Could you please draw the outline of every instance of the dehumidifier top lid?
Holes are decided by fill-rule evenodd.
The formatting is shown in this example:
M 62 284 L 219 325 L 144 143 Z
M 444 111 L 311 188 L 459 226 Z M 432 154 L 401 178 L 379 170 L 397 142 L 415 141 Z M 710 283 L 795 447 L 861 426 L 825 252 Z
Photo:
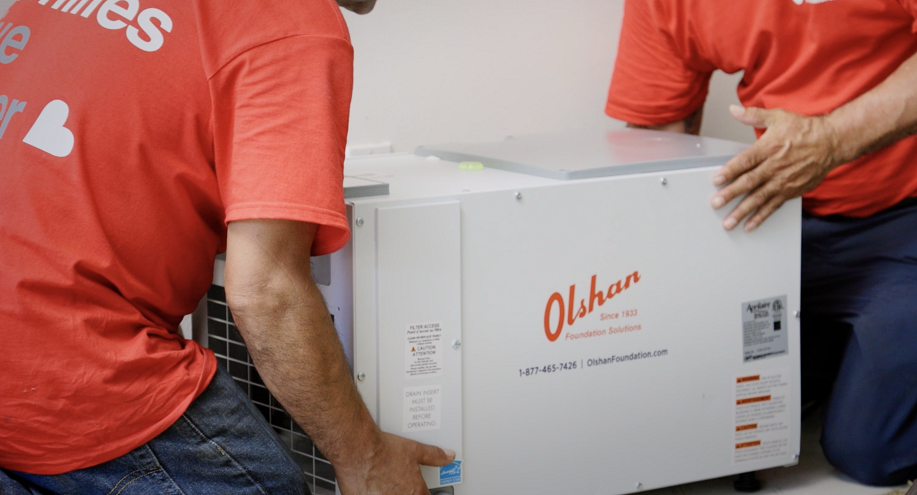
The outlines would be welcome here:
M 499 142 L 479 143 L 460 143 L 418 147 L 414 154 L 421 156 L 433 156 L 456 162 L 474 161 L 483 163 L 487 167 L 560 180 L 569 180 L 687 169 L 721 165 L 727 160 L 747 148 L 747 144 L 718 139 L 642 129 L 624 129 L 612 131 L 573 134 L 513 136 Z

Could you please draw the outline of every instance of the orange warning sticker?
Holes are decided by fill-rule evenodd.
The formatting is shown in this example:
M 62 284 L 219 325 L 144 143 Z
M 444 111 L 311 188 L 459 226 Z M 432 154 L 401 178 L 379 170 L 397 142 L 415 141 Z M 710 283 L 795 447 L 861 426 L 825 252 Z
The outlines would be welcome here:
M 736 449 L 740 449 L 754 447 L 760 446 L 762 442 L 760 440 L 757 440 L 753 441 L 741 443 L 736 444 Z
M 755 375 L 751 376 L 741 377 L 737 378 L 737 383 L 744 383 L 754 381 L 759 381 L 761 377 L 760 375 Z
M 765 402 L 771 400 L 771 395 L 766 395 L 768 396 L 750 397 L 751 398 L 738 399 L 736 402 L 737 405 L 742 405 L 761 402 Z

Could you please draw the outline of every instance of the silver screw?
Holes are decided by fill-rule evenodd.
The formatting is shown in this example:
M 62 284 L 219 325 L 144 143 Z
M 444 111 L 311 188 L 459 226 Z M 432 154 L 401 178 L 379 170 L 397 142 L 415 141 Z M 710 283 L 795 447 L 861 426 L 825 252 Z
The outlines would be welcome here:
M 363 218 L 357 218 L 356 221 L 356 225 L 359 227 L 363 226 L 364 222 Z
M 358 381 L 362 382 L 364 381 L 366 377 L 365 373 L 361 372 L 359 374 L 358 372 L 357 379 Z
M 639 491 L 643 489 L 643 485 L 641 482 L 637 482 L 635 486 L 636 490 Z
M 456 350 L 458 350 L 461 346 L 461 341 L 459 340 L 453 340 L 452 343 L 452 348 Z
M 661 185 L 666 186 L 667 184 L 667 178 L 663 177 L 660 181 Z
M 800 318 L 800 311 L 794 311 L 794 315 L 796 318 Z
M 521 200 L 522 198 L 523 197 L 521 192 L 517 192 L 515 193 L 515 197 L 517 200 Z

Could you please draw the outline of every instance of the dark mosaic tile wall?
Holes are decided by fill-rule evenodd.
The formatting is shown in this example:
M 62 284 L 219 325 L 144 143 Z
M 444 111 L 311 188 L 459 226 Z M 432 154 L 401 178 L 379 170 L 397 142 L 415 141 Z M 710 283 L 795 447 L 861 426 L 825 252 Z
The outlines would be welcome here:
M 334 494 L 337 486 L 334 471 L 331 465 L 315 447 L 312 442 L 299 426 L 293 421 L 264 385 L 253 364 L 242 339 L 236 328 L 226 303 L 225 290 L 221 287 L 214 284 L 208 292 L 207 306 L 208 347 L 213 351 L 217 358 L 218 365 L 228 371 L 242 390 L 246 392 L 256 406 L 288 447 L 306 475 L 315 495 Z

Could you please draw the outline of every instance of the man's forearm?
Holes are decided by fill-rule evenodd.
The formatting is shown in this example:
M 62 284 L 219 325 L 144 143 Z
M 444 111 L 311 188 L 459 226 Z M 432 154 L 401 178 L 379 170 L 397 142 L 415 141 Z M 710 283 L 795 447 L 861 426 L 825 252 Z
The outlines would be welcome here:
M 917 55 L 913 55 L 899 66 L 895 71 L 876 87 L 837 109 L 825 117 L 830 126 L 835 130 L 835 147 L 836 161 L 843 164 L 870 152 L 883 148 L 905 137 L 917 133 Z
M 337 469 L 362 465 L 382 442 L 381 434 L 366 409 L 353 383 L 341 345 L 321 295 L 312 278 L 308 258 L 284 255 L 289 249 L 303 250 L 302 242 L 278 246 L 276 240 L 264 239 L 271 236 L 233 235 L 249 227 L 243 223 L 232 223 L 230 232 L 226 271 L 227 300 L 261 377 L 274 395 Z M 304 241 L 311 244 L 311 236 Z
M 455 453 L 383 432 L 376 426 L 353 383 L 340 342 L 320 293 L 312 278 L 309 252 L 314 240 L 317 225 L 285 220 L 249 220 L 230 222 L 228 230 L 225 276 L 227 300 L 254 362 L 265 384 L 333 465 L 341 494 L 350 495 L 430 495 L 418 465 L 443 466 L 455 460 Z

